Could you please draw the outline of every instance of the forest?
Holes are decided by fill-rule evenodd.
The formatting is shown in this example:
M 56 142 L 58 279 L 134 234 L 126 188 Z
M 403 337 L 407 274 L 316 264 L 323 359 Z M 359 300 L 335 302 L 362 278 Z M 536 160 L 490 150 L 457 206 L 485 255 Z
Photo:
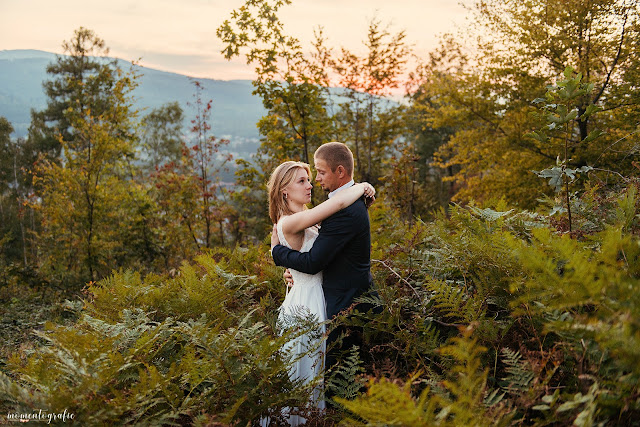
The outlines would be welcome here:
M 91 29 L 80 27 L 62 44 L 66 53 L 47 66 L 46 109 L 32 112 L 28 137 L 14 139 L 11 122 L 0 116 L 0 421 L 12 424 L 11 414 L 48 413 L 54 425 L 257 425 L 268 416 L 272 425 L 287 425 L 282 408 L 296 408 L 312 425 L 483 426 L 495 425 L 576 426 L 640 425 L 640 3 L 636 0 L 477 0 L 469 7 L 473 25 L 441 37 L 439 47 L 430 53 L 414 52 L 404 32 L 395 30 L 380 17 L 372 18 L 363 37 L 364 53 L 336 48 L 319 27 L 313 46 L 304 46 L 286 30 L 278 15 L 292 0 L 247 0 L 216 29 L 227 59 L 242 58 L 255 69 L 254 91 L 268 112 L 257 124 L 262 142 L 252 158 L 234 158 L 210 122 L 216 103 L 205 98 L 199 82 L 193 84 L 194 117 L 186 117 L 178 102 L 147 111 L 136 111 L 131 98 L 139 77 L 135 64 L 124 70 L 108 58 L 108 43 Z M 313 164 L 314 149 L 329 141 L 345 142 L 355 155 L 355 180 L 373 183 L 378 197 L 369 210 L 372 238 L 371 269 L 379 296 L 366 301 L 383 313 L 348 311 L 326 324 L 361 326 L 364 342 L 325 374 L 324 385 L 335 394 L 335 406 L 322 412 L 306 407 L 312 386 L 288 378 L 292 357 L 282 348 L 287 341 L 314 328 L 312 322 L 301 322 L 281 333 L 276 329 L 277 311 L 285 296 L 284 272 L 271 259 L 266 184 L 272 169 L 287 159 Z M 326 199 L 321 188 L 314 188 L 312 205 Z M 235 169 L 235 183 L 222 182 L 221 174 Z M 390 97 L 400 89 L 406 94 L 400 103 Z

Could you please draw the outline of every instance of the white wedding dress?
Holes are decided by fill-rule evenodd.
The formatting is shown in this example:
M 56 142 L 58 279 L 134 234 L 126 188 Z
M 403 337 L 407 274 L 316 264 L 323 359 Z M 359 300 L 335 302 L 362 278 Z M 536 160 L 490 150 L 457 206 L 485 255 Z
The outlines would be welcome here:
M 293 277 L 294 284 L 288 292 L 279 310 L 278 323 L 285 327 L 290 326 L 299 317 L 307 318 L 311 315 L 316 318 L 318 323 L 326 321 L 326 310 L 324 294 L 322 287 L 322 272 L 312 275 L 289 269 Z M 320 376 L 324 368 L 324 358 L 326 347 L 326 341 L 322 338 L 325 332 L 325 324 L 318 326 L 317 330 L 295 338 L 287 343 L 286 350 L 291 350 L 296 358 L 300 357 L 292 367 L 289 374 L 292 380 L 300 379 L 306 384 Z M 305 230 L 303 242 L 300 252 L 308 252 L 311 248 L 318 235 L 317 227 L 310 227 Z M 322 397 L 322 385 L 314 387 L 309 406 L 324 409 L 325 403 Z M 281 244 L 291 249 L 291 245 L 287 242 L 282 229 L 282 220 L 277 223 L 277 233 Z M 302 417 L 291 415 L 289 419 L 289 425 L 295 425 L 304 424 L 306 420 Z M 304 353 L 311 348 L 315 349 L 303 357 L 298 356 Z

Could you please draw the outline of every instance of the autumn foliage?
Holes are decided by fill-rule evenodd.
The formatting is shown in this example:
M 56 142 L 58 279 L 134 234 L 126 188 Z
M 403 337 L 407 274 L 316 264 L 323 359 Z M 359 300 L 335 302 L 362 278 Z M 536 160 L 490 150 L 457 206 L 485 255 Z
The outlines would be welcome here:
M 640 416 L 640 190 L 638 154 L 639 92 L 638 11 L 634 1 L 478 1 L 473 7 L 476 27 L 459 36 L 448 34 L 408 77 L 404 74 L 409 52 L 404 35 L 373 19 L 365 40 L 366 56 L 331 49 L 320 31 L 310 55 L 284 29 L 277 12 L 290 1 L 249 0 L 218 29 L 227 58 L 243 55 L 256 69 L 255 91 L 268 112 L 257 124 L 262 138 L 254 158 L 234 160 L 210 123 L 216 102 L 205 99 L 203 85 L 194 81 L 195 115 L 184 130 L 181 107 L 171 103 L 143 115 L 133 110 L 130 96 L 138 76 L 94 55 L 106 54 L 105 43 L 83 27 L 65 45 L 69 53 L 50 68 L 48 109 L 35 114 L 28 139 L 11 140 L 11 124 L 0 117 L 1 180 L 0 291 L 3 319 L 17 327 L 4 330 L 0 359 L 0 413 L 69 410 L 85 425 L 211 425 L 286 424 L 282 408 L 294 408 L 314 425 L 633 425 Z M 288 371 L 294 356 L 282 350 L 285 340 L 314 328 L 307 318 L 280 334 L 276 332 L 277 309 L 285 295 L 281 269 L 274 266 L 269 254 L 265 183 L 270 171 L 284 159 L 311 161 L 314 148 L 332 139 L 346 142 L 356 155 L 356 179 L 375 182 L 379 197 L 369 212 L 372 225 L 372 271 L 379 296 L 366 301 L 383 309 L 381 314 L 345 312 L 327 326 L 357 325 L 363 332 L 363 348 L 351 350 L 324 378 L 336 397 L 334 409 L 319 413 L 305 406 L 313 386 L 290 381 Z M 407 96 L 401 104 L 386 97 L 406 76 Z M 223 182 L 224 171 L 235 166 L 236 182 Z

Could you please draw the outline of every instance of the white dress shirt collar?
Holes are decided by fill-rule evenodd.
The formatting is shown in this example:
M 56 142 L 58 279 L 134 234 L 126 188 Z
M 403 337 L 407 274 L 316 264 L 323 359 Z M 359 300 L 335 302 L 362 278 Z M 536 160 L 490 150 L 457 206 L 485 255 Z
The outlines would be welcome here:
M 347 183 L 333 191 L 328 194 L 329 199 L 330 198 L 337 193 L 342 190 L 350 187 L 354 185 L 355 183 L 353 179 Z

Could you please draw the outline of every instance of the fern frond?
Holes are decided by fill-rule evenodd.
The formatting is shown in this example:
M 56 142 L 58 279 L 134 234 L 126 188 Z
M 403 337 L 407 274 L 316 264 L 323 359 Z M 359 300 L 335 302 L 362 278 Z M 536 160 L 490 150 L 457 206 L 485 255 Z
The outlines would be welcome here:
M 508 375 L 502 379 L 501 386 L 502 389 L 511 394 L 519 394 L 529 389 L 529 385 L 535 376 L 530 364 L 526 360 L 522 360 L 522 357 L 519 351 L 515 352 L 507 348 L 501 349 L 502 359 L 506 366 L 505 370 Z
M 369 381 L 367 393 L 353 400 L 341 398 L 335 400 L 360 419 L 352 417 L 346 418 L 341 424 L 351 426 L 379 425 L 400 426 L 414 426 L 419 427 L 436 425 L 436 399 L 429 399 L 429 388 L 425 389 L 416 401 L 411 395 L 411 386 L 413 378 L 409 379 L 403 386 L 401 386 L 384 378 L 377 381 L 372 379 Z
M 458 283 L 451 281 L 442 281 L 432 280 L 425 283 L 424 287 L 431 292 L 430 300 L 428 305 L 438 310 L 446 318 L 453 321 L 468 323 L 480 319 L 484 314 L 484 301 L 477 293 L 469 292 L 465 289 L 464 284 Z
M 49 409 L 45 395 L 39 392 L 33 391 L 21 386 L 18 382 L 13 380 L 1 371 L 0 373 L 0 406 L 8 411 L 15 413 L 28 413 L 35 409 L 41 409 L 45 411 Z
M 353 346 L 350 350 L 349 355 L 345 358 L 333 369 L 325 380 L 326 387 L 332 390 L 332 394 L 337 397 L 349 400 L 353 399 L 360 393 L 365 381 L 362 377 L 364 373 L 363 363 L 359 356 L 359 350 L 357 346 Z

